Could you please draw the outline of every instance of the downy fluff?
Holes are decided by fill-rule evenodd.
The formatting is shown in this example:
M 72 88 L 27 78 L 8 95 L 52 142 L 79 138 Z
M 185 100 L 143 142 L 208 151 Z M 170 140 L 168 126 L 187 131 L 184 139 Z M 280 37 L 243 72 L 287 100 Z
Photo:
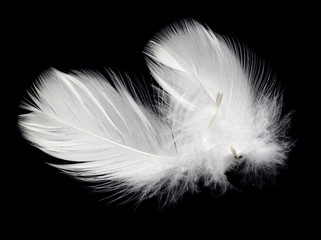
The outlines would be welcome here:
M 263 64 L 256 59 L 253 54 L 236 42 L 215 34 L 211 30 L 197 22 L 185 20 L 164 29 L 149 42 L 145 50 L 148 67 L 158 86 L 153 86 L 157 96 L 153 101 L 156 107 L 148 107 L 148 98 L 137 96 L 147 94 L 141 89 L 135 92 L 134 87 L 125 87 L 124 80 L 130 86 L 136 85 L 127 77 L 122 77 L 109 70 L 108 77 L 113 83 L 113 87 L 101 74 L 81 71 L 68 74 L 52 69 L 42 74 L 29 92 L 30 100 L 22 105 L 30 112 L 20 116 L 19 124 L 25 138 L 41 150 L 55 157 L 66 160 L 52 165 L 75 177 L 92 183 L 104 190 L 117 189 L 122 193 L 135 192 L 140 200 L 156 195 L 164 197 L 164 201 L 175 202 L 185 191 L 197 191 L 199 183 L 224 192 L 230 185 L 226 173 L 242 164 L 242 170 L 246 176 L 254 176 L 258 173 L 273 173 L 278 166 L 283 164 L 289 149 L 289 142 L 285 135 L 290 117 L 281 117 L 282 97 L 269 73 L 264 70 Z

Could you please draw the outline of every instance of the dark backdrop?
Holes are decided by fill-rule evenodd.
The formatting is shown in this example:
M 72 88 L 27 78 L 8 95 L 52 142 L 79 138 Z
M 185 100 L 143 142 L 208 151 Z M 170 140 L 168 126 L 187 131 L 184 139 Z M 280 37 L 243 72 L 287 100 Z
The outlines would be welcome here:
M 251 6 L 227 4 L 223 6 L 212 3 L 183 3 L 188 6 L 176 6 L 169 4 L 152 2 L 145 5 L 124 4 L 114 5 L 77 4 L 72 6 L 62 5 L 53 2 L 40 6 L 22 5 L 13 6 L 4 20 L 6 42 L 3 46 L 3 50 L 9 53 L 5 60 L 8 65 L 5 72 L 10 74 L 3 80 L 11 86 L 4 91 L 10 98 L 10 122 L 6 131 L 10 128 L 8 145 L 9 155 L 4 156 L 5 162 L 9 163 L 9 167 L 4 167 L 4 183 L 3 198 L 9 202 L 3 205 L 8 214 L 8 224 L 15 227 L 14 233 L 21 231 L 41 234 L 41 229 L 46 229 L 45 234 L 51 233 L 62 234 L 62 229 L 81 234 L 86 231 L 94 233 L 102 231 L 108 236 L 115 231 L 120 235 L 134 232 L 154 238 L 159 235 L 172 236 L 170 230 L 176 229 L 179 234 L 205 233 L 214 238 L 218 233 L 227 236 L 235 232 L 238 236 L 259 236 L 282 230 L 286 233 L 300 232 L 309 233 L 313 230 L 313 216 L 317 215 L 316 196 L 318 190 L 314 173 L 319 149 L 310 150 L 310 133 L 314 131 L 311 118 L 307 118 L 314 108 L 310 90 L 315 78 L 309 76 L 314 60 L 307 55 L 316 31 L 312 6 L 255 4 Z M 121 204 L 100 200 L 108 195 L 93 193 L 91 189 L 45 164 L 51 157 L 28 144 L 21 136 L 16 126 L 18 114 L 23 112 L 19 108 L 19 103 L 26 95 L 26 91 L 39 74 L 51 67 L 64 71 L 82 69 L 102 71 L 107 67 L 141 76 L 147 81 L 151 80 L 144 62 L 143 49 L 148 40 L 163 27 L 182 18 L 192 18 L 206 24 L 217 33 L 236 38 L 247 45 L 272 68 L 284 90 L 284 111 L 294 110 L 290 135 L 297 143 L 289 157 L 287 167 L 281 171 L 272 183 L 268 183 L 262 188 L 247 186 L 237 191 L 233 190 L 220 197 L 213 195 L 210 190 L 205 188 L 198 194 L 187 194 L 174 206 L 160 208 L 156 199 L 147 200 L 137 206 L 132 202 Z M 152 235 L 148 235 L 148 230 L 152 230 Z

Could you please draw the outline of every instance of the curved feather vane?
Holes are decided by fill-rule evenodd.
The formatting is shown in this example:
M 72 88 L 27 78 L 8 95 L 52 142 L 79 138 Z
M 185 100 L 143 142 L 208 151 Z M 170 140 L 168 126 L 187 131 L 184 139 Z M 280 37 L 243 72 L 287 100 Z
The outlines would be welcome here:
M 282 104 L 280 91 L 275 87 L 269 72 L 264 71 L 262 62 L 257 61 L 251 53 L 237 44 L 215 34 L 210 30 L 195 21 L 182 21 L 165 29 L 149 42 L 145 50 L 148 66 L 151 73 L 161 87 L 156 87 L 158 112 L 154 111 L 144 105 L 138 98 L 138 93 L 132 88 L 128 89 L 123 82 L 129 78 L 124 79 L 109 71 L 109 77 L 115 87 L 100 75 L 95 73 L 81 72 L 66 74 L 53 69 L 43 74 L 29 93 L 32 102 L 23 104 L 30 113 L 21 116 L 19 124 L 24 135 L 31 143 L 45 152 L 55 157 L 67 160 L 67 164 L 51 164 L 56 167 L 78 178 L 101 184 L 106 190 L 115 186 L 138 192 L 141 199 L 157 194 L 165 196 L 165 201 L 175 201 L 187 190 L 195 191 L 200 180 L 205 184 L 225 190 L 230 186 L 226 173 L 243 162 L 243 171 L 248 175 L 264 172 L 269 174 L 274 172 L 276 167 L 283 164 L 291 144 L 285 135 L 289 122 L 289 116 L 281 117 Z
M 75 176 L 96 181 L 118 180 L 127 182 L 128 184 L 145 185 L 151 180 L 157 181 L 165 176 L 168 170 L 174 153 L 171 131 L 167 125 L 140 104 L 138 100 L 133 98 L 122 84 L 121 79 L 112 73 L 110 75 L 116 86 L 116 90 L 101 76 L 87 73 L 65 74 L 54 69 L 45 73 L 34 86 L 34 91 L 29 93 L 33 103 L 23 106 L 32 113 L 21 116 L 20 125 L 25 137 L 42 150 L 52 156 L 70 161 L 72 164 L 55 164 L 55 166 Z
M 225 108 L 239 103 L 239 97 L 243 100 L 242 104 L 253 104 L 251 80 L 249 75 L 233 49 L 233 45 L 195 21 L 189 21 L 185 20 L 166 28 L 157 35 L 154 39 L 150 41 L 145 50 L 146 55 L 148 56 L 147 61 L 151 72 L 162 88 L 170 95 L 173 111 L 192 110 L 210 105 L 214 105 L 216 96 L 219 92 L 223 93 L 226 99 L 223 103 Z M 248 95 L 248 99 L 243 98 Z

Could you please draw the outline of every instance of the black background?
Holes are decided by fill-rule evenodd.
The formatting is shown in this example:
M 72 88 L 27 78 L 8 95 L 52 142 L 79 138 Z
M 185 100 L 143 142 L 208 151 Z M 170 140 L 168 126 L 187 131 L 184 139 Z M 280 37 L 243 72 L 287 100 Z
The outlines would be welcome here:
M 7 200 L 3 207 L 8 214 L 6 222 L 15 227 L 12 233 L 19 233 L 18 228 L 24 233 L 39 233 L 45 228 L 45 237 L 50 233 L 61 235 L 63 230 L 68 230 L 72 233 L 99 232 L 109 234 L 116 231 L 120 236 L 134 232 L 154 238 L 159 235 L 172 236 L 170 230 L 177 230 L 178 234 L 184 235 L 205 233 L 212 237 L 222 234 L 227 237 L 232 234 L 239 236 L 261 236 L 282 231 L 286 234 L 301 232 L 305 234 L 312 233 L 314 229 L 314 217 L 318 218 L 317 195 L 319 190 L 314 172 L 318 159 L 317 149 L 310 147 L 311 133 L 317 132 L 310 117 L 315 109 L 313 96 L 310 90 L 316 80 L 312 76 L 314 48 L 313 43 L 317 30 L 312 6 L 258 4 L 249 6 L 228 4 L 224 6 L 218 5 L 214 2 L 202 3 L 184 3 L 184 7 L 151 2 L 145 5 L 78 4 L 71 6 L 54 3 L 43 5 L 18 5 L 10 8 L 10 12 L 3 20 L 5 32 L 3 49 L 6 69 L 4 82 L 9 84 L 4 96 L 8 96 L 3 103 L 10 106 L 9 113 L 9 137 L 4 146 L 9 153 L 4 158 L 4 177 L 3 199 Z M 290 135 L 297 143 L 289 157 L 287 167 L 281 171 L 272 184 L 267 184 L 262 188 L 255 188 L 248 186 L 238 191 L 233 190 L 220 197 L 212 195 L 210 189 L 204 189 L 198 194 L 186 194 L 176 205 L 160 208 L 157 199 L 150 199 L 137 206 L 132 202 L 121 204 L 100 200 L 107 195 L 92 192 L 91 189 L 45 164 L 51 157 L 28 144 L 21 136 L 17 126 L 17 116 L 23 112 L 19 107 L 19 103 L 26 95 L 26 91 L 39 74 L 51 67 L 64 71 L 83 69 L 101 71 L 106 67 L 131 73 L 150 81 L 142 50 L 150 38 L 165 26 L 183 18 L 192 18 L 206 24 L 217 33 L 236 38 L 247 45 L 272 68 L 284 90 L 284 111 L 294 110 Z

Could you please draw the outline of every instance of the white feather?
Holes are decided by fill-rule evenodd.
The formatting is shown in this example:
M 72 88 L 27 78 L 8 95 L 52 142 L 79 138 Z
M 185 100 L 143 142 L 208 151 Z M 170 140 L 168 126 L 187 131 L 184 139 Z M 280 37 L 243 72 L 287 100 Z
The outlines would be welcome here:
M 33 92 L 29 93 L 32 101 L 23 105 L 30 113 L 21 116 L 19 124 L 24 135 L 31 143 L 45 152 L 55 157 L 67 160 L 68 164 L 51 164 L 56 167 L 78 178 L 101 184 L 106 189 L 116 186 L 139 193 L 140 199 L 158 194 L 165 195 L 167 201 L 176 201 L 186 190 L 196 191 L 198 182 L 202 179 L 205 185 L 220 186 L 224 191 L 229 185 L 225 172 L 243 162 L 249 175 L 259 170 L 273 171 L 277 165 L 283 164 L 290 145 L 284 136 L 288 123 L 288 117 L 281 118 L 281 95 L 269 80 L 263 77 L 262 70 L 248 52 L 227 40 L 216 35 L 208 29 L 194 21 L 183 21 L 164 30 L 147 45 L 146 51 L 148 65 L 152 74 L 162 88 L 157 88 L 159 113 L 145 107 L 132 88 L 133 97 L 123 83 L 123 79 L 110 71 L 109 76 L 115 87 L 100 75 L 92 73 L 81 72 L 66 74 L 53 69 L 45 73 L 34 86 Z
M 21 116 L 20 125 L 25 137 L 42 150 L 55 157 L 68 160 L 71 164 L 52 164 L 76 177 L 100 183 L 111 181 L 118 181 L 135 190 L 159 181 L 167 174 L 175 147 L 171 144 L 172 138 L 171 131 L 168 125 L 164 124 L 160 118 L 143 107 L 138 100 L 133 98 L 125 88 L 120 78 L 111 73 L 110 77 L 116 85 L 116 89 L 111 86 L 101 75 L 87 73 L 65 74 L 54 69 L 43 74 L 34 87 L 34 92 L 29 94 L 33 103 L 24 107 L 32 113 Z
M 212 173 L 213 181 L 226 183 L 225 172 L 238 162 L 233 157 L 242 156 L 242 161 L 247 165 L 247 169 L 266 168 L 270 171 L 283 162 L 289 147 L 289 143 L 285 136 L 285 131 L 288 125 L 288 117 L 281 118 L 282 99 L 278 89 L 274 88 L 273 79 L 269 79 L 269 73 L 264 73 L 263 65 L 254 58 L 249 51 L 215 34 L 198 23 L 193 21 L 183 21 L 166 29 L 158 35 L 148 45 L 146 49 L 150 71 L 159 84 L 163 89 L 158 90 L 163 97 L 160 108 L 172 125 L 179 153 L 184 155 L 184 163 L 193 167 L 202 165 L 208 172 Z M 221 99 L 217 110 L 216 97 Z

